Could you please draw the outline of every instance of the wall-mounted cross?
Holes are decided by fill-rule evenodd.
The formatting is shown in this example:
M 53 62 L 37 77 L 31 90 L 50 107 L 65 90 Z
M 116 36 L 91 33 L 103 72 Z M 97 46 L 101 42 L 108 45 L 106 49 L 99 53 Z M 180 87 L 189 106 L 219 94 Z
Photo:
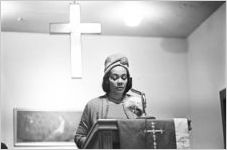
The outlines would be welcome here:
M 144 130 L 145 133 L 152 133 L 153 137 L 153 145 L 155 150 L 157 147 L 156 137 L 156 133 L 161 133 L 161 134 L 165 131 L 161 129 L 155 130 L 155 123 L 153 122 L 151 122 L 151 125 L 152 129 L 150 130 Z
M 71 52 L 70 57 L 71 55 L 71 74 L 72 78 L 82 78 L 82 61 L 81 42 L 81 33 L 101 33 L 101 24 L 97 23 L 80 23 L 80 8 L 79 4 L 70 4 L 70 12 L 69 23 L 50 23 L 50 33 L 53 34 L 70 34 L 70 38 Z

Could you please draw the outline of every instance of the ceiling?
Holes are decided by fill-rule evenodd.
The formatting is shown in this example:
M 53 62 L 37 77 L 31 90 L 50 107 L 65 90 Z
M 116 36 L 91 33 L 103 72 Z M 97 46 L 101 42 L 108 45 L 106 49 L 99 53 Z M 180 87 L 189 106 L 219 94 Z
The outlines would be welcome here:
M 88 1 L 82 0 L 76 2 L 80 4 L 81 10 L 81 23 L 101 23 L 102 30 L 101 35 L 135 36 L 169 37 L 182 38 L 186 37 L 218 8 L 225 2 L 223 1 L 106 1 Z M 54 23 L 61 22 L 65 23 L 69 22 L 69 4 L 74 3 L 70 0 L 64 1 L 60 0 L 56 1 L 48 1 L 44 0 L 40 1 L 21 1 L 17 0 L 15 1 L 3 0 L 1 3 L 1 23 L 2 31 L 44 33 L 49 33 L 49 24 Z M 138 12 L 143 17 L 139 26 L 133 27 L 126 26 L 123 19 L 124 19 L 125 13 L 133 14 L 135 19 Z M 130 13 L 127 7 L 134 9 Z

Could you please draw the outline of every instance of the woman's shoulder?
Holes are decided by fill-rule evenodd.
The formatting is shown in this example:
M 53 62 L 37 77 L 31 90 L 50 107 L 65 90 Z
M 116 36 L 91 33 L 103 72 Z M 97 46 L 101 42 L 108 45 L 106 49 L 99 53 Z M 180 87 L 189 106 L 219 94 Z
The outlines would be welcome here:
M 99 96 L 92 99 L 88 101 L 87 105 L 94 105 L 101 104 L 103 100 L 104 100 L 108 97 L 105 95 L 101 95 L 103 96 Z

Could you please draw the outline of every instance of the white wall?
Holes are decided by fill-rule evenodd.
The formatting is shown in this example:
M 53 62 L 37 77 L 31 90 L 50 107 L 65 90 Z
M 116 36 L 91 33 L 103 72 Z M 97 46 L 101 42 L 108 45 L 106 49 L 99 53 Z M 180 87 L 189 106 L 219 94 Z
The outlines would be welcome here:
M 83 36 L 82 40 L 83 58 L 83 64 L 84 78 L 81 80 L 70 78 L 70 64 L 69 60 L 70 56 L 69 37 L 64 35 L 58 35 L 19 33 L 2 33 L 3 67 L 3 98 L 2 102 L 4 107 L 2 109 L 2 138 L 8 145 L 11 150 L 13 147 L 13 108 L 17 107 L 43 109 L 59 109 L 82 110 L 86 102 L 92 98 L 103 94 L 101 87 L 104 65 L 104 60 L 108 54 L 117 52 L 121 52 L 129 57 L 131 73 L 134 82 L 134 87 L 145 92 L 147 96 L 148 106 L 147 113 L 160 118 L 185 117 L 189 117 L 189 96 L 187 64 L 187 41 L 183 39 L 151 38 L 131 37 L 101 36 Z
M 225 72 L 226 40 L 226 15 L 225 17 L 226 11 L 225 5 L 223 5 L 198 28 L 188 37 L 188 46 L 189 44 L 188 53 L 189 75 L 190 83 L 189 81 L 190 89 L 190 102 L 191 108 L 190 108 L 192 119 L 192 126 L 193 130 L 192 135 L 193 148 L 223 148 L 223 137 L 221 113 L 220 107 L 219 92 L 225 87 Z

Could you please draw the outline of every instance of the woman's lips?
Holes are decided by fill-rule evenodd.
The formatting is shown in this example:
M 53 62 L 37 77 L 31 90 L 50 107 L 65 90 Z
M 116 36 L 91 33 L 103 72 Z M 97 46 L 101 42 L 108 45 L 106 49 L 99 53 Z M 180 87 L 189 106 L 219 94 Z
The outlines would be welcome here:
M 125 88 L 123 87 L 116 87 L 117 90 L 123 90 Z

